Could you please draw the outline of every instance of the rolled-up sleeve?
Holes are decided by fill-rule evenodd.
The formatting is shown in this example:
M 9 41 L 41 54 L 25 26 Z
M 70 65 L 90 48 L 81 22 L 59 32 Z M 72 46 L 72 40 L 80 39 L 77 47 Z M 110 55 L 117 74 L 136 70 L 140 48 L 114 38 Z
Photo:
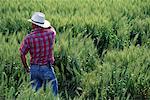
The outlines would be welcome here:
M 52 35 L 52 42 L 54 43 L 55 42 L 56 32 L 55 30 Z
M 52 32 L 52 42 L 54 43 L 55 42 L 56 32 L 54 28 L 53 27 L 51 28 Z
M 22 42 L 19 49 L 21 55 L 26 55 L 28 53 L 29 49 L 29 42 L 27 38 L 25 38 Z

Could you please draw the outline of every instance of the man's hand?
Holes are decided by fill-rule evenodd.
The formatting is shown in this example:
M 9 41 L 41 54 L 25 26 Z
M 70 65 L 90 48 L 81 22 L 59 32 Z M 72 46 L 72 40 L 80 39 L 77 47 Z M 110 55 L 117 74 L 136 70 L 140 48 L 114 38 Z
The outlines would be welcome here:
M 25 67 L 24 65 L 24 67 L 27 73 L 31 72 L 30 71 L 28 66 Z

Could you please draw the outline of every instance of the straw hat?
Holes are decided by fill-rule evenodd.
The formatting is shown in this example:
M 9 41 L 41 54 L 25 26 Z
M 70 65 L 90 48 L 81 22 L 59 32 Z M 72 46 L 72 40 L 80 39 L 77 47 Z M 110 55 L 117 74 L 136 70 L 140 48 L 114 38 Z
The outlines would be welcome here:
M 30 22 L 44 28 L 47 28 L 51 26 L 49 21 L 45 20 L 45 14 L 44 14 L 40 12 L 36 12 L 32 15 L 31 19 L 27 20 Z

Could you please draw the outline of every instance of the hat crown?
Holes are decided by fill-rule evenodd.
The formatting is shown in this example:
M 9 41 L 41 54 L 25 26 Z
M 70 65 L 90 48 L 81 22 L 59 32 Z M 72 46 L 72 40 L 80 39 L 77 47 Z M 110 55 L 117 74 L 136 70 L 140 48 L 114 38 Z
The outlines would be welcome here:
M 32 15 L 31 19 L 33 22 L 41 24 L 44 24 L 45 18 L 45 14 L 44 14 L 40 12 L 36 12 Z
M 47 28 L 51 26 L 49 21 L 45 20 L 45 14 L 41 12 L 36 12 L 32 15 L 31 19 L 28 19 L 28 21 L 38 26 L 45 28 Z

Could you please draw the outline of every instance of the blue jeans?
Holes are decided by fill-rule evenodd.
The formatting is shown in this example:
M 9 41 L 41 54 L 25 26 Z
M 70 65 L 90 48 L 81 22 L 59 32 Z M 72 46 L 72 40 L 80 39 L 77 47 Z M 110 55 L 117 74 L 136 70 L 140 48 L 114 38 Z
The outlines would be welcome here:
M 50 67 L 49 67 L 46 65 L 41 66 L 37 65 L 31 65 L 30 70 L 30 76 L 31 80 L 32 88 L 35 88 L 36 91 L 40 89 L 42 86 L 42 84 L 45 92 L 46 88 L 46 85 L 50 85 L 46 83 L 51 83 L 50 86 L 51 87 L 54 94 L 54 96 L 56 96 L 58 92 L 58 85 L 57 80 L 55 76 L 54 70 L 52 66 Z

